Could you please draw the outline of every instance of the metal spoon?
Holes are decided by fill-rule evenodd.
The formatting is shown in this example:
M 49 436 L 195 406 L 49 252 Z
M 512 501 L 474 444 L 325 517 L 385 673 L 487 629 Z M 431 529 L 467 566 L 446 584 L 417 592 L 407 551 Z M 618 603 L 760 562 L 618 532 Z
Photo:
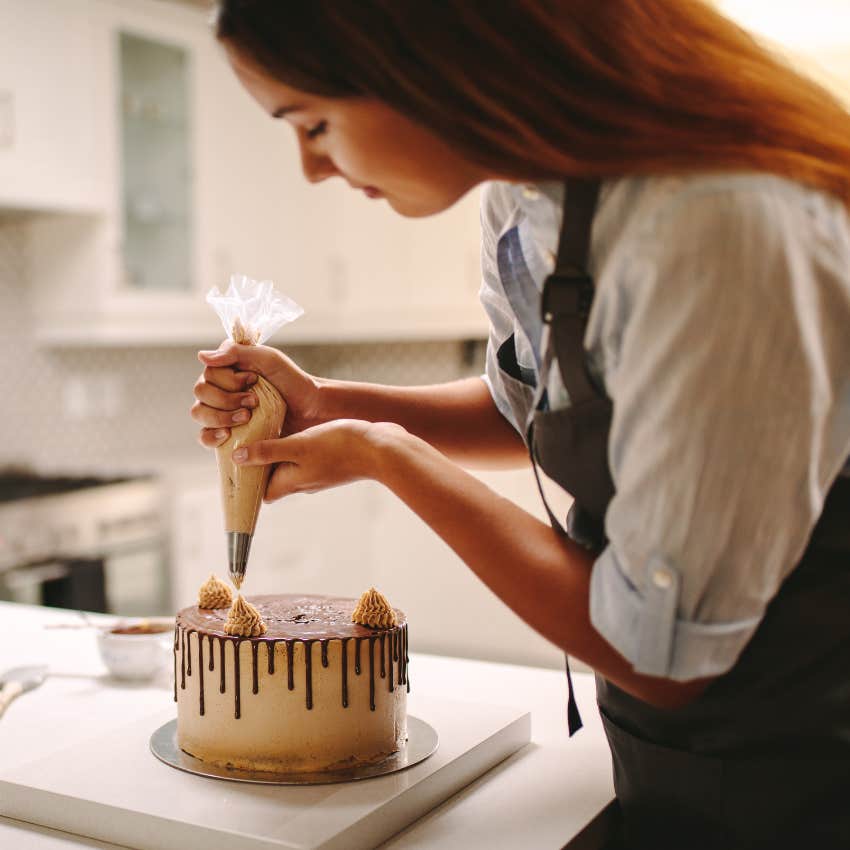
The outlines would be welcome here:
M 22 693 L 33 689 L 42 684 L 47 674 L 47 665 L 35 665 L 13 668 L 0 675 L 0 718 L 11 702 Z

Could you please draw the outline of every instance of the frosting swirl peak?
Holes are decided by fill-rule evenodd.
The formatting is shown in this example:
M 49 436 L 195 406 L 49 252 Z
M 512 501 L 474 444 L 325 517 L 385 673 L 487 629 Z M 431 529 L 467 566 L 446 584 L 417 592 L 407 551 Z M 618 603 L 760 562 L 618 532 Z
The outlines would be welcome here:
M 227 584 L 211 573 L 209 579 L 200 587 L 198 597 L 198 607 L 204 609 L 216 609 L 229 607 L 232 603 L 232 593 Z
M 398 621 L 395 612 L 385 597 L 373 587 L 363 594 L 358 602 L 352 615 L 352 621 L 357 623 L 375 628 L 388 628 L 396 626 Z
M 239 593 L 228 614 L 223 629 L 226 634 L 248 637 L 255 637 L 265 634 L 267 629 L 265 624 L 256 608 L 244 599 Z

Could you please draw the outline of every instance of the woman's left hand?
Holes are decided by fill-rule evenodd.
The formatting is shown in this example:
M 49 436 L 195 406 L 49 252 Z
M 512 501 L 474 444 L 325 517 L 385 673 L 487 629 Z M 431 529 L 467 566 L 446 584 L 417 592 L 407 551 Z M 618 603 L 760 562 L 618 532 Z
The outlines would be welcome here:
M 263 501 L 270 502 L 294 493 L 312 493 L 355 481 L 371 477 L 376 460 L 373 441 L 368 436 L 376 427 L 374 423 L 351 419 L 338 419 L 312 427 L 287 437 L 256 442 L 233 451 L 233 460 L 240 466 L 275 464 Z

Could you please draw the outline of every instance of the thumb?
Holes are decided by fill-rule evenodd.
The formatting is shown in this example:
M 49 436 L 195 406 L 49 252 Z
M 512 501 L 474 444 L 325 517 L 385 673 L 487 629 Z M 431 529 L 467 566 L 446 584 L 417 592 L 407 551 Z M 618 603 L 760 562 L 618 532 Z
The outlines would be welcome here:
M 239 359 L 238 346 L 230 340 L 224 340 L 217 350 L 202 350 L 198 352 L 198 358 L 204 365 L 216 367 L 224 367 L 233 365 L 237 363 Z
M 198 351 L 198 358 L 204 365 L 212 367 L 220 367 L 235 366 L 238 370 L 256 372 L 260 374 L 269 375 L 279 364 L 280 352 L 267 346 L 245 345 L 238 344 L 230 340 L 225 340 L 216 351 Z
M 294 436 L 277 439 L 263 440 L 237 447 L 231 454 L 233 462 L 240 466 L 259 466 L 277 463 L 297 463 L 299 435 Z

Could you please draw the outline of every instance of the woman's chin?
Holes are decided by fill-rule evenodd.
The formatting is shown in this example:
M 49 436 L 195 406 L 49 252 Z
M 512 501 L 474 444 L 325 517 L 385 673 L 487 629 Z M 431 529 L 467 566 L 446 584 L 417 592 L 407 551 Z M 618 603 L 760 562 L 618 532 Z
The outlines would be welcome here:
M 385 199 L 394 211 L 405 217 L 412 218 L 425 217 L 438 214 L 450 208 L 458 200 L 443 201 L 402 198 L 386 195 Z

